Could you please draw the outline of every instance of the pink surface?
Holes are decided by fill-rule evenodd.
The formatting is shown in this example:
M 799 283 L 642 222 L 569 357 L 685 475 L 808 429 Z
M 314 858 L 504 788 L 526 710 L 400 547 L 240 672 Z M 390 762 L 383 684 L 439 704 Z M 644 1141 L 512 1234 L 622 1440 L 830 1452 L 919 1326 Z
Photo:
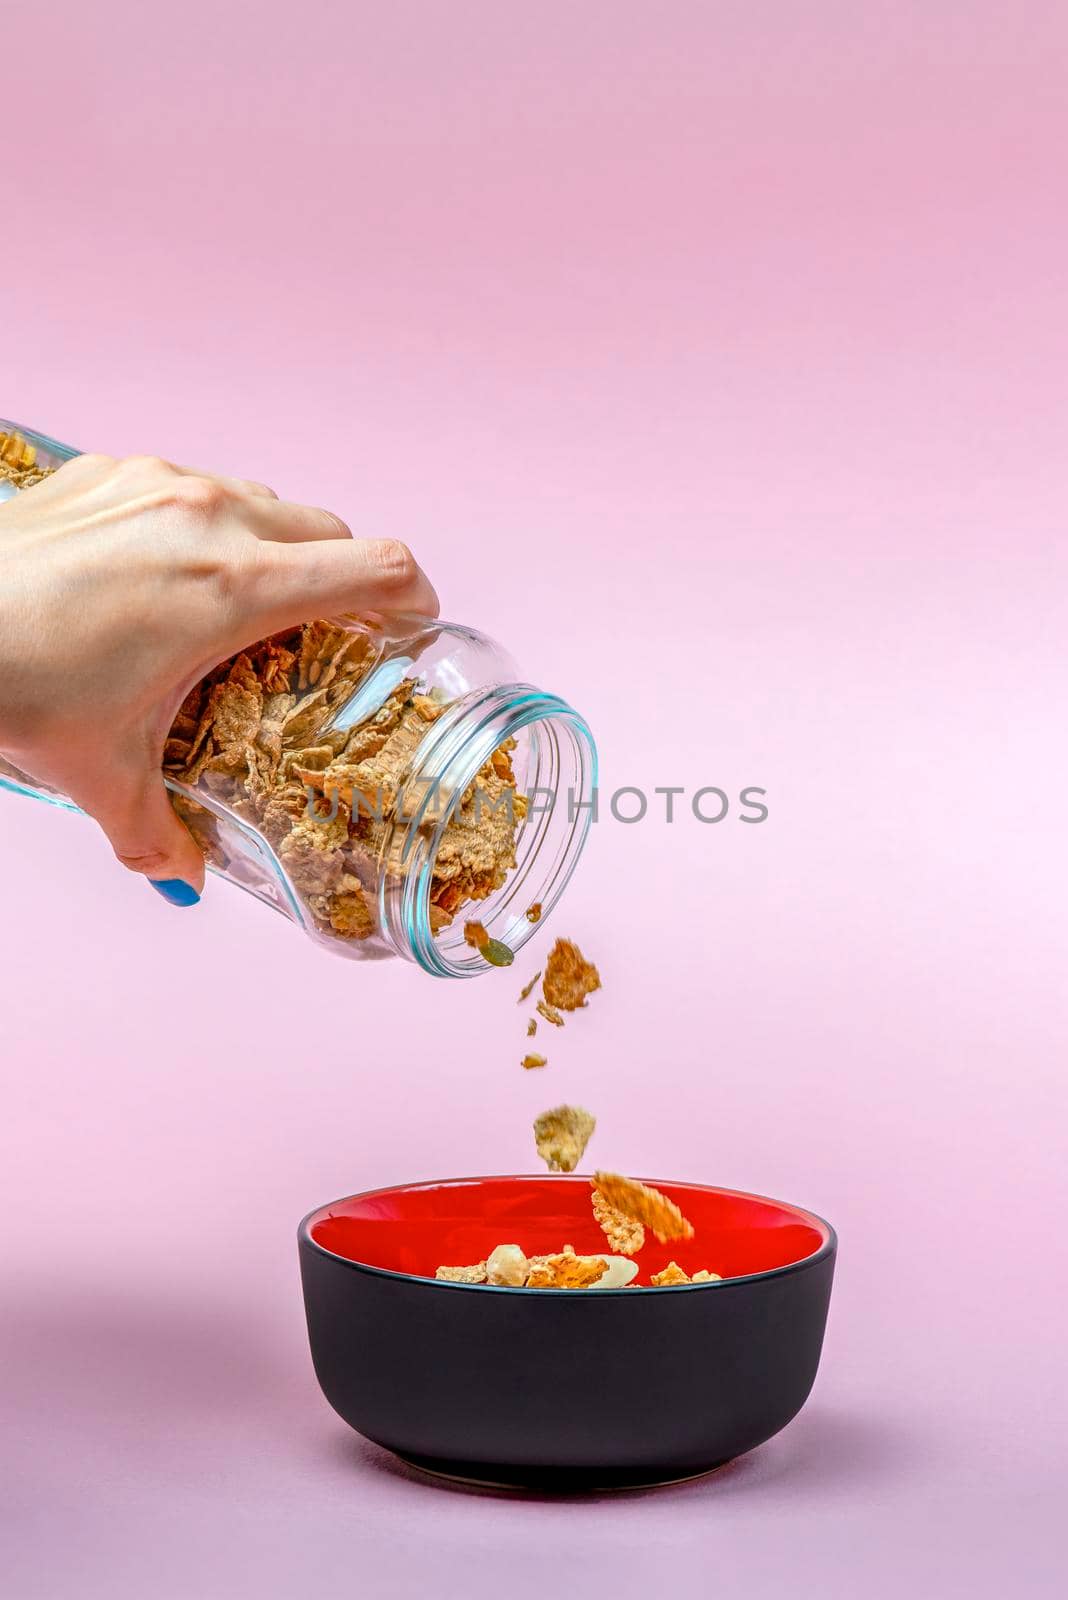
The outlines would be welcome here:
M 414 544 L 451 614 L 502 636 L 538 682 L 571 696 L 599 734 L 606 785 L 766 786 L 768 823 L 600 825 L 552 931 L 574 934 L 600 962 L 606 987 L 552 1045 L 546 1072 L 526 1074 L 514 975 L 448 986 L 398 964 L 361 970 L 320 954 L 282 921 L 217 885 L 196 912 L 175 912 L 114 865 L 91 826 L 0 796 L 4 984 L 0 1353 L 0 1588 L 17 1599 L 542 1595 L 563 1558 L 570 1586 L 619 1595 L 1053 1595 L 1064 1509 L 1062 1227 L 1065 1197 L 1065 370 L 1064 78 L 1068 31 L 1063 5 L 921 0 L 776 4 L 311 4 L 39 4 L 4 23 L 29 37 L 4 63 L 2 410 L 82 446 L 144 450 L 260 478 Z M 530 1166 L 532 1115 L 569 1098 L 598 1112 L 597 1161 L 784 1196 L 834 1221 L 842 1247 L 823 1368 L 808 1409 L 781 1437 L 711 1480 L 638 1498 L 561 1503 L 469 1496 L 416 1481 L 348 1432 L 317 1395 L 302 1325 L 293 1231 L 306 1208 L 352 1190 L 407 1179 Z

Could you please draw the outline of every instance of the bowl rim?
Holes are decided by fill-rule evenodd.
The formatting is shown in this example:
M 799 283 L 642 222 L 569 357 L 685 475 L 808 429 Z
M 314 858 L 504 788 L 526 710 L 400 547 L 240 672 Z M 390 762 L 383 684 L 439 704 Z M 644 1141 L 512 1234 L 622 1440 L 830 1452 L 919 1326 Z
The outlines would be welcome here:
M 623 1296 L 633 1300 L 629 1285 L 614 1289 L 590 1287 L 547 1294 L 544 1289 L 501 1285 L 457 1283 L 376 1266 L 339 1255 L 320 1244 L 311 1234 L 312 1225 L 335 1207 L 394 1193 L 512 1180 L 555 1182 L 581 1180 L 590 1182 L 588 1174 L 559 1174 L 544 1172 L 476 1175 L 391 1184 L 357 1192 L 320 1205 L 308 1212 L 298 1225 L 298 1245 L 304 1245 L 341 1266 L 378 1277 L 429 1286 L 440 1291 L 457 1290 L 528 1296 L 555 1301 Z M 644 1178 L 637 1180 L 649 1186 L 712 1193 L 761 1203 L 783 1210 L 815 1228 L 823 1236 L 819 1248 L 795 1262 L 757 1272 L 722 1278 L 717 1286 L 722 1292 L 735 1285 L 747 1285 L 808 1270 L 837 1251 L 837 1233 L 830 1223 L 813 1211 L 762 1194 L 698 1182 Z M 669 1294 L 708 1289 L 707 1283 L 679 1285 L 642 1285 L 642 1300 L 651 1292 Z

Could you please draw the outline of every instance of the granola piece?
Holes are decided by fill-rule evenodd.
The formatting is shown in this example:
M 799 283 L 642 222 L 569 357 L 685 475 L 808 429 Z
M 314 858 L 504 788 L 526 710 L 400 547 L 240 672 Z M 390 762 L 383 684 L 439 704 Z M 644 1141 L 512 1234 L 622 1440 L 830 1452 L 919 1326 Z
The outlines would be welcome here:
M 313 743 L 330 716 L 330 708 L 327 702 L 327 691 L 325 687 L 300 696 L 285 716 L 282 726 L 282 744 L 288 750 L 301 749 Z
M 56 469 L 43 466 L 37 462 L 36 448 L 27 441 L 17 432 L 8 433 L 4 432 L 0 434 L 0 478 L 13 482 L 19 491 L 32 487 L 53 473 Z
M 490 937 L 487 931 L 481 923 L 470 919 L 464 926 L 464 938 L 466 943 L 477 950 L 482 950 L 489 941 Z
M 439 718 L 445 709 L 445 705 L 424 694 L 416 694 L 413 699 L 413 707 L 420 718 L 427 723 L 433 723 Z
M 534 1122 L 534 1133 L 538 1154 L 546 1163 L 550 1171 L 572 1171 L 581 1159 L 596 1125 L 596 1118 L 583 1108 L 563 1105 L 541 1114 Z
M 164 747 L 163 764 L 165 770 L 179 769 L 186 764 L 200 722 L 205 696 L 205 687 L 203 679 L 189 691 L 174 718 Z
M 334 753 L 331 744 L 323 743 L 304 748 L 287 750 L 284 754 L 281 765 L 281 775 L 284 781 L 294 777 L 307 787 L 313 787 L 320 791 L 324 790 L 323 775 L 333 760 Z
M 346 820 L 339 816 L 332 820 L 304 815 L 297 821 L 278 847 L 279 857 L 298 888 L 306 895 L 326 895 L 339 887 L 343 866 L 342 848 L 347 838 Z
M 643 1248 L 645 1241 L 645 1230 L 643 1224 L 611 1205 L 596 1187 L 592 1195 L 592 1206 L 594 1217 L 614 1251 L 628 1257 L 634 1255 Z
M 559 1027 L 564 1026 L 564 1019 L 559 1012 L 550 1006 L 543 1000 L 539 1000 L 536 1005 L 537 1012 L 547 1021 L 553 1025 Z
M 209 698 L 213 713 L 211 736 L 220 762 L 235 773 L 239 771 L 245 760 L 245 749 L 254 741 L 262 716 L 264 695 L 247 653 L 240 653 L 233 662 L 227 680 L 213 689 Z
M 455 1283 L 474 1284 L 479 1284 L 487 1282 L 487 1262 L 483 1261 L 474 1265 L 468 1266 L 454 1266 L 442 1265 L 436 1269 L 435 1278 L 440 1281 Z
M 572 1245 L 565 1245 L 559 1254 L 533 1257 L 530 1261 L 526 1287 L 571 1289 L 592 1287 L 608 1271 L 608 1264 L 604 1257 L 596 1256 L 577 1256 Z
M 535 987 L 541 976 L 541 972 L 539 970 L 522 990 L 519 996 L 517 1003 L 522 1004 L 529 996 Z
M 571 940 L 558 939 L 550 953 L 546 966 L 542 993 L 548 1005 L 568 1012 L 586 1006 L 586 996 L 602 986 L 597 968 L 586 960 L 577 946 Z
M 260 818 L 260 826 L 269 843 L 277 850 L 295 825 L 307 813 L 308 797 L 302 784 L 289 783 L 274 791 L 264 805 Z
M 628 1217 L 647 1226 L 662 1243 L 672 1239 L 692 1237 L 694 1230 L 677 1205 L 655 1188 L 627 1178 L 619 1174 L 597 1171 L 591 1181 L 595 1190 L 600 1192 L 608 1204 Z
M 282 758 L 282 739 L 285 722 L 296 703 L 296 695 L 286 691 L 268 693 L 264 700 L 260 725 L 256 735 L 256 746 L 264 758 L 269 781 L 273 781 Z
M 693 1275 L 691 1282 L 695 1284 L 702 1283 L 722 1281 L 722 1275 L 711 1272 L 705 1269 L 703 1269 Z
M 309 688 L 325 690 L 333 684 L 345 662 L 354 660 L 358 662 L 368 655 L 371 648 L 365 634 L 323 619 L 319 619 L 304 626 L 300 643 L 296 687 L 302 691 Z
M 650 1283 L 657 1287 L 667 1287 L 688 1284 L 692 1281 L 673 1259 L 660 1273 L 651 1276 Z
M 526 1284 L 530 1265 L 529 1261 L 519 1246 L 514 1244 L 503 1244 L 497 1246 L 491 1253 L 486 1262 L 487 1280 L 491 1285 L 502 1286 L 521 1287 Z
M 341 754 L 346 765 L 355 766 L 379 759 L 377 781 L 395 785 L 413 750 L 425 734 L 425 727 L 412 706 L 415 686 L 415 679 L 401 680 L 373 714 L 347 731 Z M 390 740 L 403 731 L 404 736 L 399 741 L 400 748 L 390 748 Z
M 547 1063 L 547 1057 L 536 1053 L 531 1053 L 524 1056 L 521 1063 L 522 1067 L 528 1070 L 540 1068 L 544 1067 Z
M 534 902 L 525 912 L 526 919 L 532 924 L 537 924 L 540 920 L 542 913 L 542 906 L 541 902 Z
M 527 798 L 518 793 L 508 751 L 515 741 L 505 741 L 491 759 L 483 766 L 450 815 L 449 823 L 434 855 L 432 901 L 450 916 L 460 904 L 484 899 L 504 884 L 508 872 L 516 865 L 516 837 L 527 810 Z
M 375 919 L 359 880 L 350 873 L 342 872 L 337 889 L 327 897 L 327 914 L 330 925 L 334 932 L 345 938 L 360 940 L 367 938 L 375 931 Z
M 537 1023 L 536 1018 L 532 1017 L 528 1019 L 527 1028 L 527 1037 L 534 1037 L 537 1032 Z
M 331 740 L 329 757 L 320 774 L 310 773 L 305 779 L 331 798 L 338 797 L 351 812 L 361 811 L 379 823 L 391 815 L 397 805 L 404 775 L 425 730 L 409 705 L 413 680 L 404 680 L 371 718 L 352 729 L 327 730 L 321 737 Z M 283 732 L 288 746 L 293 744 L 288 728 Z
M 292 686 L 292 670 L 298 658 L 295 652 L 272 638 L 265 641 L 262 661 L 259 668 L 260 677 L 266 694 L 271 696 L 275 695 L 288 694 Z
M 238 778 L 244 775 L 246 768 L 245 752 L 254 739 L 262 716 L 263 700 L 262 691 L 248 655 L 243 652 L 216 669 L 204 682 L 208 686 L 195 732 L 187 747 L 183 765 L 176 770 L 185 782 L 192 784 L 206 768 Z

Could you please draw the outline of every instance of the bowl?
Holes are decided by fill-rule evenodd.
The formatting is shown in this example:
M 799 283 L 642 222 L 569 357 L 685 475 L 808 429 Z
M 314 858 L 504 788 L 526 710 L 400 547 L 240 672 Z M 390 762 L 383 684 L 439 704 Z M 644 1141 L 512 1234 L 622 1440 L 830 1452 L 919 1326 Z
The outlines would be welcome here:
M 797 1414 L 810 1392 L 819 1365 L 837 1245 L 832 1227 L 811 1212 L 755 1195 L 695 1184 L 646 1179 L 675 1201 L 695 1227 L 693 1239 L 660 1245 L 650 1233 L 639 1257 L 641 1286 L 673 1258 L 689 1274 L 705 1268 L 722 1275 L 722 1282 L 674 1287 L 554 1290 L 449 1283 L 433 1279 L 438 1264 L 463 1265 L 483 1260 L 498 1243 L 518 1243 L 528 1255 L 555 1252 L 570 1242 L 579 1254 L 603 1253 L 608 1244 L 593 1218 L 589 1177 L 550 1173 L 421 1182 L 357 1194 L 312 1211 L 299 1226 L 299 1251 L 311 1351 L 318 1380 L 328 1402 L 353 1429 L 420 1469 L 467 1482 L 571 1491 L 658 1484 L 701 1475 L 773 1437 Z

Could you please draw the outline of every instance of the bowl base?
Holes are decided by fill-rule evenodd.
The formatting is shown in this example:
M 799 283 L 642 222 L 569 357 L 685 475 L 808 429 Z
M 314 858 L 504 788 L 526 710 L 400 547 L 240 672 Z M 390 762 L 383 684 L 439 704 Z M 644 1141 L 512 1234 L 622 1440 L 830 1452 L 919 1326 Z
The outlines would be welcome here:
M 476 1465 L 392 1452 L 404 1463 L 431 1477 L 473 1488 L 501 1490 L 533 1490 L 564 1494 L 613 1492 L 661 1487 L 693 1481 L 711 1475 L 728 1464 L 731 1457 L 696 1470 L 680 1474 L 669 1469 L 661 1475 L 648 1466 L 634 1469 L 562 1469 L 482 1464 Z

